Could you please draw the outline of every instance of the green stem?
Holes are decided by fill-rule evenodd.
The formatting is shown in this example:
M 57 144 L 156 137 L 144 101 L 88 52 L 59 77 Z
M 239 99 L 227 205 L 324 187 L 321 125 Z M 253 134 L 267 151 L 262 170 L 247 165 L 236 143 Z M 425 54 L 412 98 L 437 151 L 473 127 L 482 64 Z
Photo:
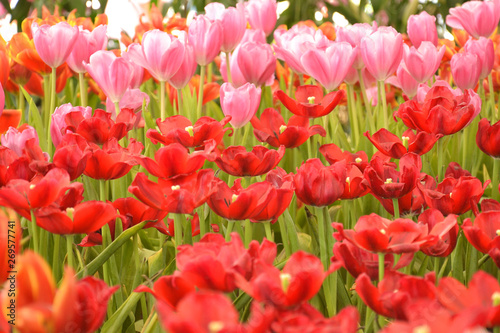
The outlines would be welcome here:
M 394 218 L 397 219 L 400 217 L 399 206 L 398 198 L 394 198 L 392 199 L 393 203 L 394 213 Z
M 365 107 L 370 116 L 374 117 L 373 116 L 371 101 L 367 98 L 366 88 L 362 74 L 362 70 L 360 69 L 358 69 L 358 78 L 361 90 L 362 95 L 365 105 Z M 375 127 L 371 128 L 374 134 Z
M 225 241 L 228 243 L 231 237 L 231 233 L 233 229 L 236 222 L 228 220 L 227 228 L 226 230 L 225 237 Z
M 178 114 L 181 115 L 182 115 L 182 93 L 181 89 L 177 89 L 177 98 Z
M 32 237 L 33 239 L 33 247 L 35 252 L 40 253 L 39 244 L 39 228 L 37 224 L 36 223 L 36 218 L 33 210 L 31 210 L 31 221 L 33 228 L 32 227 L 33 233 Z
M 50 78 L 51 89 L 50 96 L 50 103 L 49 114 L 51 114 L 53 113 L 55 109 L 56 99 L 56 68 L 52 68 L 52 70 Z
M 285 214 L 285 220 L 288 234 L 290 239 L 291 253 L 293 253 L 299 250 L 299 245 L 298 234 L 296 229 L 295 224 L 291 216 L 288 207 L 285 211 L 284 216 Z
M 115 102 L 114 104 L 115 108 L 115 112 L 117 116 L 119 115 L 120 111 L 120 109 L 119 102 Z
M 68 260 L 67 263 L 69 267 L 74 268 L 75 268 L 74 261 L 73 244 L 73 240 L 74 236 L 72 235 L 66 235 L 66 244 Z
M 46 75 L 43 75 L 43 79 L 44 97 L 43 105 L 44 107 L 44 118 L 45 122 L 44 125 L 47 126 L 48 124 L 47 120 L 49 119 L 47 117 L 50 113 L 50 91 L 51 87 L 50 82 L 50 74 Z
M 387 130 L 389 125 L 388 118 L 389 118 L 387 105 L 385 87 L 384 81 L 378 81 L 377 84 L 378 91 L 379 97 L 378 104 L 382 103 L 384 122 L 384 126 Z
M 328 253 L 327 238 L 326 214 L 328 214 L 328 206 L 322 207 L 316 207 L 316 213 L 318 220 L 318 231 L 320 254 L 320 258 L 325 270 L 328 270 L 329 265 L 330 261 L 330 257 Z M 324 293 L 328 316 L 332 316 L 335 312 L 335 301 L 333 300 L 334 296 L 336 299 L 336 293 L 333 293 L 331 289 L 333 286 L 331 285 L 331 281 L 328 276 L 323 283 Z
M 182 237 L 183 239 L 182 230 L 183 230 L 182 226 L 183 222 L 182 218 L 182 214 L 174 214 L 174 235 L 175 249 L 175 253 L 177 253 L 178 249 L 178 248 L 182 243 Z
M 25 118 L 24 110 L 25 108 L 25 99 L 24 97 L 21 89 L 19 89 L 18 94 L 18 109 L 20 109 L 21 113 L 21 123 L 23 123 L 27 121 Z
M 354 106 L 355 104 L 354 89 L 352 85 L 347 85 L 348 105 L 348 109 L 350 118 L 351 130 L 351 136 L 353 139 L 354 145 L 357 149 L 358 146 L 359 140 L 359 124 L 357 116 L 358 116 L 357 111 Z
M 252 240 L 253 236 L 253 229 L 252 222 L 248 219 L 246 219 L 245 222 L 245 247 L 249 248 L 248 247 L 249 245 Z
M 442 181 L 443 179 L 443 173 L 444 167 L 443 163 L 444 147 L 444 143 L 443 138 L 440 138 L 437 143 L 438 165 L 437 166 L 438 177 L 438 181 Z
M 493 85 L 493 81 L 492 74 L 491 72 L 488 77 L 489 91 L 489 99 L 491 114 L 491 118 L 493 123 L 495 123 L 497 120 L 497 116 L 495 108 L 495 93 Z
M 266 237 L 269 241 L 274 242 L 274 239 L 271 228 L 271 223 L 269 222 L 263 222 L 264 226 Z
M 84 77 L 84 73 L 79 73 L 79 84 L 80 94 L 81 106 L 86 107 L 87 105 L 87 85 L 86 81 Z
M 159 91 L 160 97 L 160 109 L 161 121 L 164 121 L 166 117 L 165 97 L 165 83 L 164 81 L 160 81 L 160 93 Z
M 281 237 L 285 252 L 287 258 L 291 255 L 291 251 L 290 247 L 288 234 L 287 231 L 286 224 L 283 216 L 278 217 L 278 221 L 280 229 Z
M 496 201 L 500 200 L 499 186 L 500 166 L 500 159 L 494 158 L 493 161 L 492 183 L 492 191 L 491 198 L 495 199 Z
M 62 276 L 62 272 L 60 263 L 62 262 L 59 257 L 60 255 L 60 242 L 61 236 L 57 234 L 53 234 L 54 245 L 53 250 L 53 263 L 52 261 L 53 267 L 54 276 L 57 282 L 58 281 L 60 280 Z
M 202 113 L 203 95 L 203 91 L 205 76 L 205 66 L 201 66 L 200 69 L 200 83 L 198 95 L 198 100 L 196 114 L 196 119 L 202 118 L 201 117 Z
M 244 133 L 243 138 L 241 142 L 242 145 L 245 146 L 247 140 L 250 132 L 252 131 L 252 127 L 250 123 L 248 123 L 243 127 Z
M 379 265 L 378 270 L 379 268 L 379 283 L 383 280 L 384 276 L 385 264 L 385 257 L 384 253 L 378 253 Z
M 227 78 L 228 82 L 232 84 L 232 80 L 230 66 L 230 52 L 226 52 L 226 68 Z

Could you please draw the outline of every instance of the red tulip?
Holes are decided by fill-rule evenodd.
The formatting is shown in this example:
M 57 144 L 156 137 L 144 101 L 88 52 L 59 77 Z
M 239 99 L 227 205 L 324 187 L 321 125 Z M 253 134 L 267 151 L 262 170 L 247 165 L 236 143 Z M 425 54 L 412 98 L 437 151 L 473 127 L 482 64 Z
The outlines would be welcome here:
M 500 267 L 500 239 L 499 235 L 500 225 L 500 211 L 487 211 L 481 213 L 475 218 L 474 222 L 469 218 L 465 219 L 462 228 L 467 239 L 478 251 L 490 255 L 498 267 Z
M 177 304 L 187 295 L 196 291 L 195 285 L 190 281 L 182 277 L 182 274 L 175 274 L 167 276 L 162 276 L 153 284 L 153 290 L 143 285 L 141 285 L 134 290 L 136 292 L 148 292 L 152 294 L 158 301 L 164 302 L 173 308 L 176 308 Z
M 62 140 L 56 149 L 53 158 L 53 162 L 56 167 L 66 170 L 70 176 L 70 180 L 75 180 L 84 172 L 88 158 L 91 153 L 87 150 L 88 144 L 86 140 L 78 134 L 69 133 L 62 137 Z
M 250 176 L 258 176 L 266 173 L 275 168 L 282 158 L 285 152 L 285 146 L 280 146 L 279 150 L 268 149 L 262 146 L 254 146 L 251 152 L 247 152 L 245 147 L 241 146 L 232 146 L 227 148 L 222 152 L 222 156 L 215 158 L 215 162 L 220 169 L 229 174 L 237 177 Z
M 377 149 L 382 153 L 393 158 L 398 159 L 409 152 L 422 155 L 430 151 L 441 135 L 436 135 L 423 132 L 418 132 L 416 135 L 413 130 L 409 129 L 404 132 L 401 139 L 384 128 L 382 128 L 371 136 L 367 130 L 364 134 Z
M 396 165 L 393 163 L 384 163 L 381 158 L 376 157 L 371 161 L 369 166 L 364 171 L 365 184 L 370 188 L 373 194 L 382 198 L 399 198 L 411 192 L 415 187 L 419 179 L 421 166 L 421 160 L 419 156 L 413 153 L 408 153 L 401 157 L 399 165 L 400 171 L 396 171 Z
M 61 130 L 65 132 L 69 130 L 70 131 L 79 134 L 89 142 L 101 145 L 113 138 L 120 140 L 126 135 L 130 124 L 123 121 L 116 120 L 116 122 L 112 120 L 112 114 L 101 109 L 96 109 L 93 116 L 89 118 L 85 118 L 80 112 L 69 112 L 65 117 L 66 127 Z M 131 117 L 135 115 L 132 110 L 125 109 L 119 114 L 123 117 L 127 115 Z
M 229 220 L 244 220 L 258 215 L 267 205 L 270 192 L 273 187 L 269 182 L 262 182 L 254 183 L 245 189 L 241 187 L 241 178 L 235 180 L 233 187 L 229 188 L 225 182 L 216 178 L 213 185 L 216 187 L 216 192 L 211 195 L 207 202 L 210 208 L 218 215 Z
M 345 96 L 345 90 L 340 90 L 332 92 L 323 97 L 323 90 L 321 87 L 313 85 L 305 85 L 298 87 L 295 93 L 296 100 L 291 99 L 286 93 L 280 90 L 275 93 L 276 97 L 280 100 L 287 109 L 296 115 L 309 118 L 317 118 L 329 114 L 340 102 Z
M 333 164 L 339 161 L 344 160 L 349 164 L 354 164 L 363 172 L 368 164 L 368 159 L 367 154 L 363 151 L 352 153 L 348 151 L 341 150 L 339 147 L 332 143 L 323 145 L 319 149 L 320 153 L 324 156 L 328 163 Z
M 309 128 L 309 118 L 297 116 L 292 116 L 289 120 L 288 124 L 285 123 L 279 111 L 271 108 L 267 108 L 263 112 L 260 118 L 254 117 L 252 118 L 251 123 L 254 128 L 254 134 L 259 141 L 266 142 L 272 146 L 278 148 L 281 144 L 287 148 L 294 148 L 300 146 L 312 136 L 318 134 L 322 136 L 326 136 L 326 132 L 321 125 L 314 125 Z
M 305 162 L 297 169 L 297 173 L 294 178 L 295 192 L 299 200 L 305 204 L 320 207 L 329 205 L 338 200 L 343 193 L 346 180 L 346 162 L 342 161 L 338 162 L 333 165 L 325 167 L 319 159 L 314 159 L 310 159 Z
M 353 199 L 361 197 L 371 192 L 364 182 L 363 174 L 359 168 L 355 163 L 348 163 L 346 167 L 346 181 L 344 187 L 344 191 L 340 199 L 342 200 Z
M 450 162 L 445 172 L 445 178 L 451 177 L 457 179 L 458 179 L 463 176 L 465 176 L 470 177 L 471 175 L 469 171 L 465 169 L 464 169 L 456 162 Z
M 476 142 L 478 147 L 486 154 L 492 157 L 496 158 L 500 158 L 500 120 L 493 125 L 492 126 L 488 119 L 484 118 L 479 122 L 476 138 Z
M 452 214 L 447 216 L 446 219 L 441 213 L 441 212 L 435 209 L 429 209 L 419 215 L 418 220 L 419 224 L 423 224 L 428 226 L 430 236 L 437 236 L 437 243 L 430 246 L 421 248 L 422 252 L 429 256 L 447 257 L 455 248 L 459 229 L 457 222 L 457 216 Z
M 369 215 L 360 217 L 353 230 L 344 230 L 344 226 L 340 223 L 332 223 L 333 227 L 339 231 L 333 235 L 336 239 L 341 240 L 346 239 L 354 245 L 360 248 L 371 252 L 380 253 L 394 253 L 398 254 L 405 253 L 414 253 L 420 250 L 421 245 L 429 243 L 427 226 L 415 224 L 412 220 L 400 218 L 392 221 L 381 217 L 373 213 Z
M 458 179 L 447 177 L 434 189 L 426 189 L 419 185 L 418 186 L 421 191 L 426 203 L 429 207 L 438 209 L 444 215 L 454 214 L 459 215 L 463 214 L 476 206 L 484 192 L 484 190 L 489 183 L 488 180 L 483 186 L 480 180 L 474 177 L 463 176 Z
M 168 145 L 175 142 L 182 144 L 185 148 L 201 147 L 205 145 L 205 141 L 213 139 L 216 143 L 218 145 L 227 131 L 233 131 L 229 128 L 222 128 L 232 119 L 229 116 L 224 118 L 219 122 L 212 118 L 208 117 L 202 117 L 197 120 L 194 125 L 186 117 L 179 115 L 168 117 L 163 121 L 157 118 L 157 125 L 160 131 L 149 129 L 146 135 L 151 140 L 153 144 L 157 144 L 159 142 L 164 145 Z

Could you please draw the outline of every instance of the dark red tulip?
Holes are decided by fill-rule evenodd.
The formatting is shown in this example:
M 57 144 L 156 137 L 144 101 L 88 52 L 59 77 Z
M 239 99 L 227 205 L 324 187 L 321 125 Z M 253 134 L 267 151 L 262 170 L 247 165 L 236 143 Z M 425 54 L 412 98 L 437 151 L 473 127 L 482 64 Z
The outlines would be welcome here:
M 138 173 L 130 186 L 129 185 L 128 191 L 133 194 L 141 201 L 148 206 L 161 210 L 165 210 L 171 213 L 182 214 L 191 214 L 194 209 L 206 202 L 208 198 L 216 189 L 212 183 L 214 177 L 212 169 L 204 169 L 186 176 L 171 180 L 165 179 L 158 179 L 158 183 L 148 180 L 147 176 L 143 173 Z
M 421 157 L 413 153 L 409 153 L 401 157 L 399 164 L 400 171 L 396 171 L 396 164 L 385 162 L 380 158 L 378 156 L 372 159 L 369 166 L 364 171 L 365 184 L 370 188 L 372 193 L 378 197 L 391 199 L 394 198 L 399 198 L 411 192 L 415 187 L 419 179 L 421 166 Z
M 173 308 L 175 308 L 179 302 L 181 300 L 187 295 L 196 291 L 195 285 L 191 282 L 182 277 L 182 275 L 174 273 L 174 275 L 165 276 L 161 276 L 154 284 L 152 289 L 142 285 L 136 288 L 133 292 L 148 292 L 152 294 L 158 301 L 162 301 L 164 302 Z
M 231 128 L 223 128 L 230 121 L 231 117 L 225 117 L 220 122 L 210 117 L 201 117 L 194 124 L 184 116 L 176 115 L 175 116 L 167 117 L 163 122 L 158 117 L 157 124 L 160 132 L 153 129 L 148 129 L 146 136 L 151 139 L 152 143 L 155 144 L 159 142 L 164 145 L 168 145 L 172 143 L 179 143 L 188 148 L 204 146 L 204 141 L 214 139 L 217 145 L 220 143 L 226 131 L 232 131 Z
M 70 176 L 70 180 L 74 180 L 83 174 L 86 167 L 87 161 L 91 153 L 87 148 L 89 143 L 81 136 L 73 133 L 69 133 L 64 135 L 54 154 L 53 162 L 56 167 L 66 170 Z
M 420 214 L 418 218 L 419 224 L 427 225 L 429 231 L 429 235 L 437 237 L 437 242 L 429 246 L 422 246 L 421 251 L 429 256 L 442 257 L 447 257 L 454 249 L 456 245 L 459 228 L 457 221 L 457 216 L 452 214 L 449 215 L 445 218 L 439 210 L 433 209 L 429 209 Z
M 344 90 L 333 91 L 323 97 L 323 90 L 320 86 L 312 85 L 304 85 L 297 87 L 295 94 L 296 101 L 292 99 L 284 92 L 280 90 L 276 91 L 275 95 L 289 111 L 298 116 L 310 118 L 316 118 L 324 116 L 330 113 L 340 102 L 346 95 Z
M 231 189 L 223 180 L 216 178 L 214 182 L 216 190 L 210 197 L 207 202 L 210 208 L 218 215 L 229 220 L 244 220 L 258 215 L 264 208 L 267 205 L 270 192 L 273 187 L 270 182 L 259 182 L 251 184 L 248 188 L 244 189 L 241 185 L 241 179 L 236 179 Z
M 17 154 L 11 149 L 4 146 L 0 146 L 0 187 L 4 186 L 12 179 L 20 178 L 12 174 L 12 167 L 15 161 L 19 158 Z M 34 177 L 34 172 L 32 172 L 32 173 Z M 29 180 L 28 178 L 24 180 Z
M 381 217 L 373 213 L 369 215 L 360 217 L 353 230 L 344 230 L 344 226 L 340 223 L 333 223 L 332 226 L 339 231 L 333 235 L 338 240 L 346 240 L 360 248 L 371 252 L 380 253 L 394 253 L 398 254 L 405 253 L 413 253 L 419 251 L 422 244 L 428 244 L 429 240 L 427 226 L 423 225 L 419 225 L 409 219 L 400 218 L 393 221 Z
M 445 172 L 445 178 L 450 177 L 457 179 L 458 179 L 463 176 L 471 176 L 471 174 L 468 170 L 464 169 L 456 162 L 450 162 Z
M 168 213 L 167 211 L 159 210 L 148 206 L 134 198 L 129 197 L 125 198 L 119 198 L 112 202 L 113 207 L 116 208 L 122 217 L 123 227 L 123 231 L 144 221 L 149 221 L 144 227 L 144 229 L 153 227 L 164 233 L 168 233 L 162 220 L 165 218 Z
M 216 156 L 210 153 L 215 147 L 215 141 L 211 140 L 211 142 L 205 146 L 205 151 L 196 151 L 190 154 L 187 148 L 178 143 L 173 143 L 159 149 L 155 154 L 155 160 L 145 156 L 141 156 L 139 159 L 140 164 L 150 173 L 154 176 L 161 178 L 172 178 L 184 176 L 191 174 L 202 168 L 206 160 L 212 160 Z
M 464 315 L 468 312 L 479 308 L 487 314 L 486 327 L 491 327 L 500 325 L 500 287 L 496 278 L 483 271 L 479 270 L 473 275 L 468 287 L 465 286 L 455 279 L 450 277 L 443 278 L 439 281 L 438 292 L 438 297 L 441 304 L 455 314 L 460 316 Z
M 400 105 L 399 109 L 394 115 L 402 119 L 404 124 L 409 128 L 433 134 L 450 135 L 459 131 L 471 123 L 474 118 L 478 115 L 481 109 L 481 101 L 478 95 L 473 91 L 468 89 L 461 95 L 457 95 L 450 87 L 437 82 L 427 93 L 422 104 L 415 100 L 410 100 Z
M 308 160 L 297 169 L 297 173 L 294 178 L 295 192 L 300 201 L 307 205 L 316 206 L 328 206 L 340 198 L 344 191 L 346 180 L 346 161 L 341 161 L 329 166 L 324 166 L 320 160 L 316 158 Z
M 282 145 L 288 148 L 293 148 L 301 146 L 304 143 L 313 135 L 318 134 L 325 138 L 326 132 L 322 126 L 318 125 L 309 126 L 309 117 L 292 116 L 289 120 L 287 125 L 279 111 L 271 108 L 267 108 L 263 112 L 260 119 L 254 116 L 251 121 L 251 123 L 254 129 L 254 134 L 260 142 L 265 142 L 276 148 L 280 147 Z
M 280 146 L 279 150 L 268 149 L 263 146 L 257 146 L 253 147 L 252 151 L 248 153 L 244 146 L 230 146 L 222 152 L 222 156 L 215 158 L 215 164 L 225 172 L 236 177 L 251 176 L 258 176 L 266 173 L 275 168 L 282 158 L 285 152 L 285 146 Z
M 386 317 L 407 320 L 410 305 L 418 302 L 427 306 L 435 304 L 437 296 L 437 290 L 435 286 L 435 278 L 433 273 L 427 275 L 423 278 L 421 277 L 404 275 L 397 272 L 387 271 L 384 278 L 376 287 L 372 284 L 368 275 L 362 273 L 356 280 L 356 291 L 366 305 L 377 313 Z
M 251 218 L 251 222 L 268 221 L 271 223 L 275 223 L 279 217 L 289 206 L 294 194 L 293 179 L 293 173 L 288 174 L 281 168 L 277 167 L 277 168 L 269 172 L 266 177 L 266 182 L 269 182 L 272 186 L 267 201 L 267 205 L 265 205 L 261 212 Z
M 95 145 L 91 145 L 88 149 L 90 153 L 85 169 L 84 174 L 94 179 L 99 179 L 108 180 L 121 178 L 129 172 L 133 166 L 138 164 L 138 159 L 137 155 L 143 148 L 142 144 L 132 139 L 130 144 L 127 149 L 121 147 L 114 137 L 105 143 L 102 149 Z
M 328 163 L 333 164 L 339 161 L 344 160 L 349 164 L 354 164 L 363 172 L 368 164 L 368 159 L 367 154 L 363 151 L 361 151 L 354 153 L 340 149 L 339 147 L 332 143 L 323 145 L 319 149 L 320 153 L 324 156 Z
M 483 185 L 479 179 L 472 177 L 463 176 L 458 179 L 450 177 L 446 178 L 433 189 L 424 188 L 419 183 L 418 187 L 421 191 L 427 205 L 431 208 L 438 209 L 444 215 L 455 214 L 460 215 L 476 207 L 479 200 L 483 194 L 486 187 L 489 183 L 489 180 Z
M 365 273 L 369 276 L 371 280 L 377 280 L 379 276 L 378 273 L 379 258 L 377 253 L 370 252 L 356 246 L 349 242 L 336 242 L 333 249 L 334 255 L 332 258 L 332 262 L 339 262 L 352 276 L 356 278 L 363 273 Z M 410 264 L 413 258 L 413 253 L 403 253 L 395 266 L 394 263 L 394 257 L 392 253 L 388 253 L 384 255 L 384 271 L 393 270 L 397 270 Z
M 469 242 L 471 244 L 479 251 L 486 254 L 489 254 L 499 268 L 500 266 L 500 211 L 488 211 L 480 213 L 475 219 L 473 223 L 470 218 L 465 219 L 464 223 L 461 225 L 465 236 Z
M 490 211 L 500 211 L 500 202 L 497 201 L 493 199 L 482 199 L 480 205 L 481 203 L 481 209 L 483 212 Z
M 65 210 L 61 210 L 52 206 L 37 209 L 35 213 L 37 224 L 44 229 L 52 233 L 59 234 L 79 234 L 90 233 L 98 230 L 111 221 L 118 217 L 116 210 L 111 204 L 98 201 L 87 201 L 77 205 L 73 208 L 68 208 Z
M 386 129 L 382 128 L 371 136 L 367 130 L 364 134 L 377 149 L 382 153 L 392 158 L 397 159 L 410 152 L 418 155 L 422 155 L 430 151 L 441 135 L 436 135 L 423 132 L 418 132 L 416 135 L 413 130 L 409 129 L 404 132 L 401 138 L 390 132 Z
M 257 301 L 270 303 L 279 309 L 283 310 L 296 308 L 316 295 L 320 289 L 327 274 L 319 258 L 315 256 L 302 251 L 298 251 L 291 255 L 281 272 L 274 266 L 257 261 L 255 264 L 255 275 L 249 282 L 245 280 L 238 280 L 238 286 Z M 341 265 L 336 265 L 337 270 Z
M 500 120 L 493 125 L 492 126 L 488 119 L 484 118 L 479 122 L 476 138 L 476 142 L 478 147 L 486 154 L 492 157 L 496 158 L 500 158 Z

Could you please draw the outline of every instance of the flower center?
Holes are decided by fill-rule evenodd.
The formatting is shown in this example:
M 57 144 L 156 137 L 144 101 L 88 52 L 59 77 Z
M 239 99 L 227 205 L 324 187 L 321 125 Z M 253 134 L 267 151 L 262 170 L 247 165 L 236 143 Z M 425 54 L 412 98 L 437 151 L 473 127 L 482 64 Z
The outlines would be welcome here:
M 385 182 L 385 184 L 392 184 L 393 182 L 392 178 L 387 178 Z
M 500 236 L 500 229 L 497 229 L 496 231 L 496 235 L 499 236 Z
M 283 291 L 286 293 L 289 287 L 291 278 L 291 275 L 287 273 L 280 273 L 280 278 Z
M 346 183 L 350 183 L 350 177 L 346 177 Z
M 279 129 L 279 133 L 282 134 L 287 128 L 287 126 L 285 125 L 281 125 Z
M 429 333 L 431 332 L 429 326 L 425 325 L 421 325 L 423 326 L 419 326 L 413 329 L 413 333 Z
M 407 136 L 402 136 L 402 142 L 406 149 L 408 149 L 409 145 L 409 139 L 411 139 Z
M 358 157 L 355 159 L 356 164 L 357 163 L 361 163 L 362 161 L 362 159 Z
M 491 298 L 493 305 L 493 306 L 497 306 L 500 305 L 500 292 L 496 291 L 498 292 L 493 293 L 491 297 Z
M 32 190 L 37 186 L 35 184 L 31 184 L 29 187 L 30 190 Z
M 237 200 L 238 196 L 237 194 L 233 194 L 231 199 L 231 203 L 233 203 Z
M 180 185 L 174 185 L 172 186 L 171 187 L 172 192 L 173 191 L 178 190 L 180 189 Z
M 307 98 L 309 103 L 311 104 L 315 104 L 315 96 L 311 96 Z
M 194 130 L 193 126 L 187 126 L 186 128 L 185 126 L 185 131 L 187 131 L 188 132 L 190 136 L 194 136 Z
M 384 229 L 380 229 L 380 232 L 385 235 L 386 234 L 386 230 Z
M 74 212 L 74 208 L 70 207 L 66 208 L 66 213 L 71 220 L 73 220 Z
M 224 323 L 220 321 L 213 321 L 209 323 L 208 328 L 210 333 L 217 333 L 221 331 L 224 327 Z

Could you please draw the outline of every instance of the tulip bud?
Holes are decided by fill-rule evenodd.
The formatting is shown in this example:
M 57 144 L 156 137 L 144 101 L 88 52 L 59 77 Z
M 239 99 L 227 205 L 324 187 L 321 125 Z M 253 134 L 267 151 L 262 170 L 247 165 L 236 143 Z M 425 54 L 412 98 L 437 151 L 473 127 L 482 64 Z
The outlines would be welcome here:
M 410 40 L 415 47 L 415 48 L 419 48 L 422 42 L 425 41 L 431 42 L 434 46 L 438 46 L 438 37 L 437 30 L 435 22 L 436 20 L 435 16 L 433 16 L 424 11 L 417 15 L 412 15 L 408 18 L 407 31 Z

